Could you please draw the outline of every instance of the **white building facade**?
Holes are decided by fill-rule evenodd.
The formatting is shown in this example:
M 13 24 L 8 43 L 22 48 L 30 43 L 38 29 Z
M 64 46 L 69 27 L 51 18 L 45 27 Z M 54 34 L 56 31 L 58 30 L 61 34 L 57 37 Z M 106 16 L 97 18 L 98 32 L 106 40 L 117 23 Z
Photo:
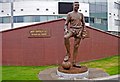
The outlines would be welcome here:
M 120 32 L 120 0 L 110 0 L 108 3 L 108 13 L 109 11 L 108 16 L 108 31 L 110 31 L 113 32 L 111 31 L 116 32 Z
M 41 22 L 52 20 L 60 18 L 66 18 L 67 12 L 72 10 L 72 6 L 73 1 L 79 1 L 80 3 L 80 7 L 79 12 L 83 13 L 85 17 L 86 26 L 87 25 L 89 25 L 98 29 L 110 32 L 119 32 L 120 26 L 120 0 L 14 0 L 13 5 L 13 24 L 13 28 L 17 28 L 19 27 L 28 25 L 36 23 Z M 11 18 L 11 3 L 9 2 L 5 2 L 10 0 L 4 0 L 4 3 L 0 3 L 0 31 L 3 30 L 11 29 L 12 25 Z
M 64 18 L 65 17 L 66 19 L 66 14 L 62 13 L 63 14 L 58 13 L 60 12 L 58 8 L 59 8 L 60 3 L 61 5 L 60 1 L 40 1 L 36 0 L 34 1 L 18 1 L 13 3 L 13 19 L 14 23 L 13 24 L 13 28 L 17 28 L 19 27 L 28 25 L 33 24 L 40 22 L 42 22 L 56 19 L 60 18 Z M 4 30 L 11 29 L 11 3 L 0 3 L 1 12 L 0 13 L 0 30 Z M 89 4 L 85 3 L 80 3 L 80 7 L 79 12 L 81 12 L 85 15 L 83 16 L 89 17 Z M 63 5 L 68 3 L 70 6 L 73 2 L 72 1 L 71 2 L 67 3 L 69 2 L 63 2 Z M 85 24 L 89 25 L 89 23 L 87 23 Z

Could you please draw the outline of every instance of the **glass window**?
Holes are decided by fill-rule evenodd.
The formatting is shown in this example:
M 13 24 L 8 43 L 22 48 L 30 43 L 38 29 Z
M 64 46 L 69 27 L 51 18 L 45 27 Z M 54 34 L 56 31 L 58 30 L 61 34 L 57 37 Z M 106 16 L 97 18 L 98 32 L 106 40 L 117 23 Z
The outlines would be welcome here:
M 57 16 L 48 16 L 48 20 L 52 20 L 57 19 Z
M 46 21 L 47 21 L 47 16 L 40 16 L 40 20 L 41 22 Z
M 61 0 L 61 1 L 68 1 L 68 0 Z M 69 1 L 73 1 L 73 0 L 69 0 Z M 60 0 L 59 0 L 60 1 Z
M 84 0 L 79 0 L 79 2 L 84 2 Z
M 40 16 L 24 16 L 24 22 L 40 22 Z
M 85 17 L 85 22 L 88 23 L 89 23 L 89 17 Z
M 85 3 L 88 3 L 90 1 L 88 0 L 84 0 Z
M 3 17 L 2 19 L 2 23 L 10 23 L 10 17 Z
M 14 16 L 14 23 L 27 22 L 37 22 L 44 21 L 57 19 L 57 16 Z
M 67 3 L 69 2 L 59 2 L 58 5 L 58 13 L 61 14 L 66 14 L 71 11 L 73 10 L 73 3 L 71 2 Z
M 16 16 L 16 21 L 17 23 L 24 22 L 24 20 L 23 16 Z
M 58 18 L 62 18 L 66 19 L 66 15 L 59 15 Z
M 99 5 L 97 4 L 102 5 L 102 2 L 96 2 L 96 5 Z
M 40 22 L 40 16 L 34 16 L 33 18 L 33 22 Z
M 96 4 L 105 5 L 107 5 L 107 0 L 96 0 Z
M 94 23 L 94 17 L 90 17 L 90 23 Z
M 102 23 L 103 25 L 107 25 L 107 19 L 102 19 Z
M 24 17 L 24 22 L 32 22 L 32 16 L 24 16 L 23 19 Z
M 95 6 L 97 5 L 93 4 L 88 5 L 90 6 L 90 11 L 91 13 L 95 13 Z
M 107 6 L 107 2 L 105 1 L 101 3 L 103 4 L 101 5 Z
M 48 16 L 48 20 L 53 20 L 54 18 L 54 16 Z
M 2 17 L 0 17 L 0 23 L 2 23 Z
M 89 3 L 95 3 L 95 0 L 89 0 Z
M 14 23 L 17 23 L 17 17 L 15 15 L 13 18 Z
M 101 24 L 101 19 L 99 18 L 95 18 L 95 23 L 100 24 Z
M 103 6 L 102 4 L 102 10 L 101 11 L 105 13 L 106 11 L 107 13 L 107 6 Z
M 102 11 L 102 6 L 100 5 L 96 5 L 96 13 L 101 13 Z

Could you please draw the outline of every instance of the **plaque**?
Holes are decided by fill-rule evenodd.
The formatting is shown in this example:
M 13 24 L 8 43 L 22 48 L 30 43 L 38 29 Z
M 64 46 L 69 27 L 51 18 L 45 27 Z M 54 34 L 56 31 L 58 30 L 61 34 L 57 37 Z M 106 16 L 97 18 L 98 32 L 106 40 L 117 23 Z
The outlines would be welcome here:
M 50 36 L 50 29 L 32 29 L 34 30 L 30 30 L 29 33 L 29 38 L 49 38 Z

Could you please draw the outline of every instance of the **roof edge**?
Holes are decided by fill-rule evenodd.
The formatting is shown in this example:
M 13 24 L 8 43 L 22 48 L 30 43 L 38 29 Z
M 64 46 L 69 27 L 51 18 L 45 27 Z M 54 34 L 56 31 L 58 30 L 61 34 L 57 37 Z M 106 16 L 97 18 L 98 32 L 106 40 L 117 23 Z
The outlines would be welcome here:
M 61 18 L 59 19 L 48 21 L 38 23 L 25 26 L 23 26 L 15 28 L 5 30 L 1 31 L 0 32 L 1 33 L 11 31 L 20 29 L 27 28 L 27 27 L 39 25 L 49 23 L 58 21 L 65 20 L 64 18 Z
M 87 26 L 87 28 L 89 28 L 103 33 L 114 36 L 120 38 L 120 36 L 118 36 L 114 34 L 112 34 L 103 30 L 101 30 L 96 28 L 90 27 L 92 26 Z

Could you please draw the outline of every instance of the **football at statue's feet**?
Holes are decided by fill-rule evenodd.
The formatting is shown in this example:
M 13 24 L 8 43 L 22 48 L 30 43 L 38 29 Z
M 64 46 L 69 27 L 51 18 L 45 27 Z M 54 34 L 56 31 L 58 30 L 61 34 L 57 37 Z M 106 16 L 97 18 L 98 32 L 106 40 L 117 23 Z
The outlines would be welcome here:
M 62 67 L 67 70 L 69 70 L 70 69 L 72 65 L 71 62 L 67 61 L 65 62 L 64 60 L 62 63 Z

